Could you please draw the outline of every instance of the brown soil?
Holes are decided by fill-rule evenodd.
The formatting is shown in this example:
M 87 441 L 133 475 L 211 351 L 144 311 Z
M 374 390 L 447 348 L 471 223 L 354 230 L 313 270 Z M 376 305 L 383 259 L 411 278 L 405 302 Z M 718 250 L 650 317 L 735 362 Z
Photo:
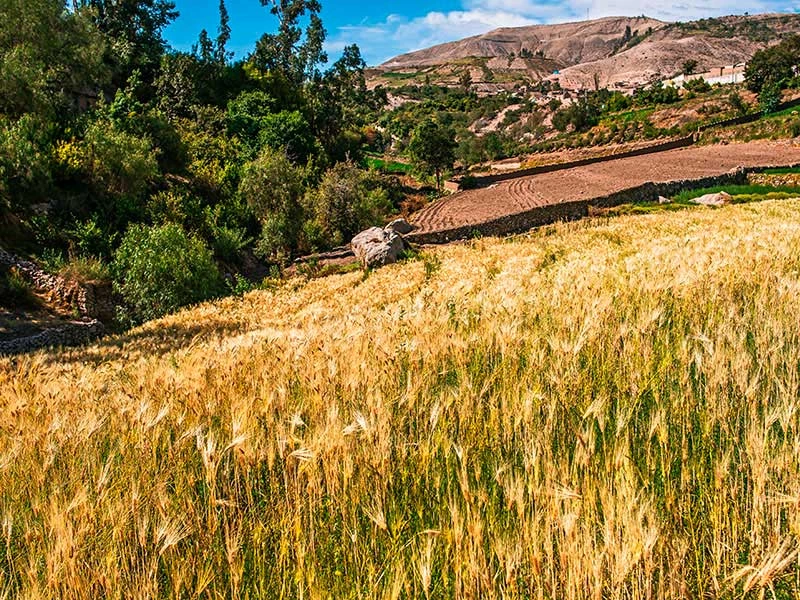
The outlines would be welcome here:
M 520 212 L 536 207 L 578 200 L 589 200 L 649 182 L 656 183 L 721 175 L 738 167 L 781 166 L 800 164 L 800 147 L 788 142 L 749 142 L 751 143 L 710 146 L 698 146 L 645 156 L 627 158 L 581 167 L 506 181 L 487 188 L 461 192 L 433 203 L 414 214 L 410 220 L 418 227 L 417 232 L 422 233 L 478 224 L 495 218 Z

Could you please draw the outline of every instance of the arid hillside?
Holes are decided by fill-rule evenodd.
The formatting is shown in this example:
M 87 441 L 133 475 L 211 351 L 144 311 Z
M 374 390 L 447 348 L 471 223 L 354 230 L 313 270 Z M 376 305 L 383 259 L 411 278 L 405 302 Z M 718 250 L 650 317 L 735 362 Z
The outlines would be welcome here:
M 611 17 L 597 20 L 553 25 L 542 25 L 514 28 L 501 28 L 488 33 L 402 55 L 388 61 L 381 66 L 388 68 L 432 66 L 471 57 L 523 57 L 528 54 L 535 56 L 539 53 L 565 66 L 602 59 L 619 49 L 626 27 L 643 32 L 649 28 L 658 29 L 667 25 L 658 20 L 641 17 Z
M 683 23 L 667 23 L 644 17 L 613 17 L 583 22 L 498 29 L 485 34 L 405 54 L 389 60 L 371 73 L 373 84 L 412 79 L 416 76 L 426 76 L 434 83 L 453 84 L 461 73 L 469 72 L 472 82 L 499 85 L 552 78 L 568 89 L 604 87 L 633 87 L 679 74 L 686 60 L 695 60 L 699 71 L 746 62 L 756 51 L 790 33 L 800 31 L 800 16 L 785 14 L 766 14 L 750 16 L 734 16 Z

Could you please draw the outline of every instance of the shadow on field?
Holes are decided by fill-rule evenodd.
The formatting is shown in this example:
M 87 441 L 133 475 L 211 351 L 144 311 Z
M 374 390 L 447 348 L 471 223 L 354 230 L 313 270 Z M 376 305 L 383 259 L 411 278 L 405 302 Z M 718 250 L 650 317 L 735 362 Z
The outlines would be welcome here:
M 111 335 L 89 346 L 62 349 L 50 352 L 45 359 L 48 364 L 68 365 L 77 363 L 94 365 L 121 360 L 132 360 L 148 356 L 159 357 L 177 352 L 216 337 L 245 333 L 250 329 L 239 321 L 229 320 L 213 320 L 189 325 L 162 324 L 144 327 L 127 333 Z

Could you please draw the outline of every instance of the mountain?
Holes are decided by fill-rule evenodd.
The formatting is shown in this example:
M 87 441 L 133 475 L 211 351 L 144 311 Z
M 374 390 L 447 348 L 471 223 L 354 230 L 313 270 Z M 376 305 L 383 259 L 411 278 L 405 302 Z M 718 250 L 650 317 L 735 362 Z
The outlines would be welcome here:
M 757 50 L 777 41 L 786 34 L 800 32 L 800 14 L 765 14 L 722 17 L 683 23 L 668 23 L 645 17 L 612 17 L 582 22 L 497 29 L 487 33 L 401 55 L 387 61 L 369 73 L 372 85 L 428 82 L 455 86 L 468 73 L 474 86 L 506 88 L 547 78 L 557 79 L 563 87 L 573 89 L 611 86 L 632 87 L 679 74 L 686 60 L 695 60 L 699 71 L 746 62 Z

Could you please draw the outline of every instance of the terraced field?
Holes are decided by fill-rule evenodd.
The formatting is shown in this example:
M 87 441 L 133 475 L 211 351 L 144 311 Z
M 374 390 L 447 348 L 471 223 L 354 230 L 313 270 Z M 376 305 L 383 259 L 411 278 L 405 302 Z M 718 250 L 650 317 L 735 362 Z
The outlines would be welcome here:
M 693 147 L 644 156 L 627 158 L 571 169 L 510 180 L 485 188 L 461 192 L 435 202 L 414 214 L 411 219 L 418 229 L 416 233 L 438 232 L 465 226 L 476 225 L 504 216 L 518 213 L 534 208 L 578 200 L 590 200 L 650 182 L 657 183 L 722 175 L 738 167 L 785 166 L 800 163 L 800 146 L 787 142 L 751 142 L 740 144 Z

